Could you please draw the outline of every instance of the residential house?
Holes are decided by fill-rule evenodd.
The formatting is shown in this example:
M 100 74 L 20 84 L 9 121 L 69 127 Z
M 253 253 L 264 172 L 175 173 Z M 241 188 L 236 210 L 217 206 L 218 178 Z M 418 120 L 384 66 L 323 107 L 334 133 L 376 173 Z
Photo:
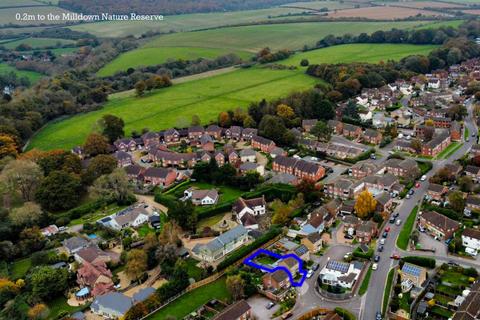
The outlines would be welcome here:
M 184 199 L 191 199 L 192 203 L 195 205 L 211 205 L 216 204 L 219 198 L 219 195 L 217 190 L 216 189 L 204 190 L 198 190 L 191 188 L 189 188 L 184 191 Z
M 223 166 L 225 163 L 225 156 L 223 152 L 219 151 L 217 151 L 214 156 L 215 160 L 216 161 L 218 166 Z
M 322 233 L 325 227 L 325 219 L 328 215 L 329 213 L 323 206 L 318 208 L 307 216 L 307 219 L 303 225 L 299 233 L 299 234 L 303 235 L 307 235 L 313 233 Z
M 256 160 L 256 152 L 252 149 L 244 149 L 240 151 L 240 158 L 241 162 L 255 162 Z
M 366 129 L 364 133 L 363 134 L 363 141 L 370 144 L 378 145 L 382 142 L 382 138 L 383 138 L 382 134 L 376 130 L 370 129 Z
M 112 279 L 112 274 L 104 261 L 99 260 L 91 263 L 86 261 L 84 261 L 81 267 L 77 271 L 77 284 L 82 288 L 88 288 L 91 296 L 100 296 L 110 292 L 114 291 L 114 285 Z
M 199 142 L 200 144 L 201 149 L 205 151 L 212 152 L 215 150 L 214 140 L 213 139 L 210 135 L 206 134 L 203 134 L 200 138 Z
M 472 178 L 473 181 L 477 183 L 480 182 L 480 167 L 475 166 L 471 165 L 467 165 L 465 169 L 465 175 L 471 178 Z
M 177 176 L 176 170 L 172 169 L 163 168 L 157 167 L 148 167 L 142 174 L 144 182 L 147 184 L 155 185 L 156 186 L 167 187 L 174 183 Z
M 259 227 L 258 226 L 257 217 L 266 213 L 266 202 L 264 196 L 260 197 L 251 199 L 244 199 L 241 197 L 232 205 L 232 210 L 238 222 L 245 226 L 247 228 L 255 229 Z
M 288 153 L 283 149 L 279 147 L 274 147 L 270 152 L 270 154 L 272 158 L 276 158 L 278 156 L 287 156 Z
M 112 261 L 112 255 L 111 255 L 106 252 L 102 250 L 97 246 L 93 245 L 88 247 L 81 249 L 74 254 L 75 261 L 76 261 L 81 264 L 85 262 L 94 263 L 101 261 L 107 263 Z M 120 257 L 115 257 L 118 258 Z
M 362 131 L 361 127 L 358 126 L 345 123 L 343 126 L 343 130 L 342 132 L 343 136 L 356 139 L 358 138 L 362 135 Z
M 405 292 L 409 291 L 413 287 L 421 288 L 423 283 L 427 280 L 427 272 L 426 268 L 422 267 L 406 262 L 405 262 L 401 269 L 400 274 L 402 289 Z
M 467 209 L 471 211 L 475 211 L 480 212 L 480 197 L 472 195 L 468 195 L 465 202 L 466 208 Z
M 419 225 L 427 230 L 431 235 L 439 238 L 443 240 L 448 239 L 452 237 L 453 233 L 459 229 L 460 225 L 459 223 L 439 213 L 432 211 L 424 211 L 420 216 Z
M 203 136 L 205 131 L 203 127 L 199 126 L 188 127 L 188 138 L 191 140 L 198 140 Z
M 213 262 L 218 260 L 222 258 L 226 255 L 231 252 L 248 242 L 249 240 L 248 230 L 243 226 L 239 225 L 215 238 L 209 242 L 204 244 L 196 244 L 192 250 L 193 255 L 199 259 L 208 262 Z
M 469 292 L 467 296 L 454 315 L 452 320 L 471 320 L 480 319 L 480 282 L 477 281 L 469 290 Z
M 450 128 L 450 136 L 452 141 L 461 141 L 462 139 L 462 128 L 459 122 L 455 121 L 453 121 Z
M 241 300 L 229 306 L 213 317 L 212 320 L 247 320 L 254 319 L 251 309 L 250 305 L 248 304 L 246 300 Z
M 450 174 L 454 176 L 458 176 L 461 172 L 462 171 L 462 167 L 460 164 L 453 162 L 455 163 L 448 163 L 444 165 L 444 169 L 445 167 L 449 172 Z
M 328 124 L 329 128 L 332 129 L 333 133 L 339 135 L 341 135 L 343 131 L 343 123 L 339 121 L 335 120 L 329 120 L 327 124 Z
M 258 132 L 258 129 L 250 128 L 244 128 L 242 132 L 242 136 L 241 136 L 244 141 L 251 141 L 254 135 L 255 136 L 256 136 Z
M 73 237 L 66 239 L 62 242 L 63 246 L 69 254 L 74 254 L 80 250 L 89 246 L 90 245 L 89 241 L 82 237 L 78 236 L 73 236 Z
M 393 204 L 393 199 L 390 195 L 389 193 L 384 191 L 380 193 L 375 196 L 376 202 L 376 211 L 380 213 L 385 212 L 390 212 Z
M 151 146 L 155 146 L 159 144 L 160 142 L 160 136 L 157 132 L 149 131 L 151 132 L 147 132 L 141 136 L 144 145 L 146 149 L 150 149 Z
M 480 144 L 474 144 L 473 146 L 472 144 L 471 152 L 473 156 L 477 156 L 480 155 Z
M 216 140 L 221 140 L 222 136 L 222 128 L 216 125 L 210 125 L 206 128 L 205 133 L 212 137 Z
M 462 234 L 461 239 L 462 237 L 462 243 L 465 248 L 465 252 L 471 255 L 476 256 L 478 252 L 480 249 L 480 230 L 471 228 L 465 228 L 465 229 Z
M 288 269 L 289 270 L 291 275 L 293 276 L 297 273 L 299 269 L 299 265 L 298 260 L 292 257 L 287 257 L 289 258 L 282 259 L 278 264 L 278 266 L 284 267 Z
M 360 161 L 355 164 L 351 167 L 351 172 L 350 174 L 353 178 L 357 179 L 361 179 L 369 175 L 376 174 L 379 170 L 378 166 L 374 163 L 368 160 L 363 160 L 365 161 Z
M 241 174 L 247 174 L 245 173 L 254 171 L 259 173 L 261 175 L 259 176 L 264 176 L 265 172 L 265 167 L 256 163 L 250 162 L 244 162 L 246 163 L 242 163 L 239 167 L 239 170 Z
M 124 167 L 128 166 L 132 164 L 132 156 L 128 153 L 124 151 L 116 151 L 113 156 L 117 161 L 117 166 L 120 167 Z
M 149 215 L 147 211 L 143 208 L 137 207 L 139 208 L 128 208 L 117 213 L 112 216 L 107 217 L 100 220 L 99 223 L 116 230 L 121 230 L 125 228 L 130 227 L 136 228 L 143 224 L 148 222 Z
M 422 145 L 422 155 L 434 157 L 436 156 L 442 151 L 449 146 L 451 142 L 451 138 L 450 135 L 448 131 L 444 131 L 442 132 L 434 135 L 434 136 L 431 140 L 426 143 Z
M 306 119 L 302 120 L 302 127 L 304 131 L 309 132 L 310 132 L 313 127 L 315 126 L 318 121 L 317 119 Z
M 238 153 L 234 150 L 232 148 L 227 154 L 228 162 L 234 166 L 237 166 L 240 162 L 240 157 Z
M 121 293 L 117 292 L 111 292 L 97 297 L 90 306 L 91 311 L 95 314 L 105 317 L 113 319 L 118 319 L 122 318 L 133 305 L 132 299 L 128 297 Z
M 377 225 L 375 222 L 371 221 L 363 221 L 358 224 L 357 225 L 355 229 L 355 235 L 358 242 L 363 243 L 369 243 L 373 238 L 377 236 L 378 230 Z
M 325 174 L 325 168 L 320 165 L 316 163 L 294 158 L 282 156 L 277 156 L 273 161 L 272 166 L 272 170 L 278 172 L 292 174 L 301 179 L 309 180 L 313 181 L 317 181 L 322 178 Z
M 125 171 L 129 180 L 137 180 L 144 170 L 144 167 L 134 164 L 133 165 L 129 165 L 125 167 L 124 168 Z
M 164 132 L 164 139 L 165 143 L 170 144 L 175 144 L 179 142 L 180 140 L 180 133 L 175 129 L 169 129 Z
M 251 142 L 252 147 L 256 149 L 260 149 L 263 152 L 268 153 L 276 146 L 274 142 L 272 140 L 259 136 L 255 135 L 257 136 L 253 136 Z
M 225 136 L 227 139 L 231 139 L 239 141 L 240 140 L 241 140 L 243 128 L 238 126 L 231 126 L 231 127 L 225 130 Z
M 172 152 L 161 150 L 156 150 L 154 151 L 150 151 L 148 155 L 149 159 L 153 161 L 158 164 L 160 164 L 164 167 L 170 167 L 168 166 L 179 167 L 193 167 L 196 163 L 196 153 L 182 153 Z
M 329 260 L 326 265 L 320 272 L 319 276 L 319 280 L 324 284 L 334 286 L 339 286 L 344 288 L 351 289 L 357 280 L 361 272 L 363 265 L 357 262 L 353 263 L 347 263 L 335 260 Z
M 308 249 L 311 253 L 315 253 L 319 251 L 322 247 L 322 241 L 321 234 L 316 232 L 314 232 L 301 239 L 301 243 L 308 248 Z
M 371 175 L 366 177 L 356 184 L 354 192 L 354 196 L 358 195 L 362 189 L 366 189 L 375 196 L 380 193 L 384 191 L 391 192 L 396 184 L 398 183 L 398 178 L 392 174 L 388 173 L 381 175 L 375 174 L 377 175 Z
M 335 198 L 348 199 L 353 197 L 353 191 L 352 189 L 354 184 L 351 180 L 344 178 L 339 178 L 332 182 L 324 185 L 324 193 L 333 198 Z
M 438 201 L 442 201 L 444 196 L 448 191 L 447 187 L 442 185 L 433 183 L 429 183 L 426 194 L 430 199 Z
M 294 249 L 293 253 L 302 260 L 305 261 L 309 261 L 310 259 L 310 254 L 309 249 L 303 244 Z
M 137 145 L 136 141 L 132 138 L 123 138 L 116 140 L 114 143 L 116 150 L 123 151 L 133 151 L 137 149 Z
M 279 290 L 289 288 L 291 284 L 290 285 L 290 280 L 286 271 L 279 269 L 271 273 L 267 273 L 262 277 L 262 281 L 264 289 L 269 290 Z
M 399 159 L 393 158 L 386 161 L 384 165 L 385 169 L 390 173 L 398 177 L 403 177 L 416 178 L 420 174 L 420 170 L 418 165 L 416 161 L 412 159 L 406 158 L 408 159 Z
M 40 230 L 41 234 L 45 237 L 49 237 L 58 233 L 59 232 L 59 228 L 55 225 L 54 224 L 43 228 Z

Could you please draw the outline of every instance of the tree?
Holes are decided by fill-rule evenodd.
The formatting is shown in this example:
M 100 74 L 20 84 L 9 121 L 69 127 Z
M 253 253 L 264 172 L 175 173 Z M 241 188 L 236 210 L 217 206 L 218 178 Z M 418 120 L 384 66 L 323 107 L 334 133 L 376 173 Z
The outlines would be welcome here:
M 252 128 L 256 127 L 256 123 L 254 119 L 249 115 L 246 115 L 243 121 L 243 127 L 246 128 Z
M 113 156 L 109 155 L 98 155 L 92 159 L 88 165 L 86 172 L 84 174 L 83 178 L 87 184 L 91 183 L 101 176 L 103 175 L 112 173 L 117 166 L 117 160 Z
M 357 216 L 363 219 L 368 217 L 369 215 L 375 211 L 376 206 L 377 202 L 375 198 L 373 196 L 368 190 L 364 190 L 359 194 L 354 206 L 355 211 Z
M 181 230 L 179 226 L 174 222 L 176 221 L 169 221 L 164 224 L 161 232 L 158 238 L 160 244 L 165 245 L 173 245 L 177 246 L 180 242 L 181 245 L 180 234 Z
M 192 126 L 199 126 L 201 123 L 200 117 L 199 116 L 195 114 L 195 115 L 192 116 L 191 125 Z
M 259 134 L 264 137 L 277 141 L 284 135 L 287 130 L 281 118 L 275 116 L 269 115 L 265 115 L 262 119 L 259 124 Z
M 471 178 L 467 176 L 463 176 L 458 179 L 458 184 L 460 188 L 461 191 L 465 192 L 469 192 L 473 191 L 473 186 L 474 186 L 472 178 Z
M 285 104 L 279 104 L 276 109 L 276 114 L 280 117 L 284 119 L 292 119 L 295 115 L 295 114 L 292 108 L 289 106 Z
M 107 139 L 105 136 L 95 133 L 91 133 L 86 139 L 86 140 L 83 146 L 84 152 L 88 155 L 92 157 L 93 157 L 100 154 L 107 154 L 109 150 L 109 144 Z
M 5 134 L 0 134 L 0 159 L 5 157 L 8 156 L 16 157 L 18 153 L 17 150 L 18 147 L 15 140 L 9 135 Z
M 33 202 L 27 202 L 21 207 L 12 209 L 10 214 L 10 218 L 13 223 L 18 226 L 32 226 L 40 220 L 42 216 L 42 212 L 41 207 L 37 204 Z
M 48 317 L 49 311 L 46 305 L 44 304 L 36 304 L 28 310 L 28 317 L 31 319 L 36 320 L 45 319 Z
M 244 296 L 245 281 L 242 279 L 240 275 L 234 275 L 230 276 L 227 276 L 226 283 L 227 290 L 229 291 L 234 301 L 237 301 L 243 298 Z
M 463 212 L 465 205 L 465 200 L 463 197 L 463 196 L 462 192 L 456 191 L 454 191 L 449 193 L 448 198 L 450 206 L 452 209 L 458 212 Z
M 62 171 L 53 171 L 41 183 L 36 192 L 36 199 L 44 209 L 53 211 L 66 210 L 75 207 L 79 202 L 81 194 L 81 183 L 79 178 L 72 174 Z
M 103 135 L 107 137 L 108 138 L 110 143 L 112 143 L 119 138 L 124 136 L 124 121 L 120 118 L 113 115 L 107 114 L 102 117 L 99 123 L 102 130 Z
M 432 139 L 435 132 L 435 130 L 433 126 L 425 126 L 424 129 L 423 134 L 425 141 L 430 141 Z
M 410 147 L 416 151 L 417 153 L 421 153 L 422 147 L 422 142 L 418 139 L 413 139 L 410 144 Z
M 120 205 L 124 204 L 128 204 L 136 200 L 131 190 L 129 182 L 126 173 L 122 168 L 119 168 L 114 170 L 111 174 L 102 175 L 96 180 L 91 188 L 92 192 L 91 193 L 98 196 L 115 200 Z
M 55 297 L 67 289 L 68 285 L 68 271 L 65 269 L 54 269 L 48 266 L 44 266 L 35 268 L 27 278 L 27 283 L 31 286 L 33 295 L 41 299 L 47 298 L 51 299 Z
M 322 121 L 317 121 L 317 122 L 313 128 L 311 129 L 310 133 L 317 137 L 320 141 L 328 142 L 331 138 L 332 133 L 332 129 L 328 126 L 326 122 Z
M 174 265 L 178 258 L 177 253 L 177 246 L 173 244 L 165 244 L 167 245 L 160 244 L 156 251 L 156 257 L 161 269 L 162 274 L 169 276 L 172 274 Z
M 302 59 L 300 63 L 301 66 L 304 67 L 308 66 L 309 65 L 309 61 L 306 59 Z
M 139 80 L 141 81 L 136 82 L 134 86 L 136 93 L 137 96 L 142 96 L 144 93 L 146 89 L 146 84 L 143 80 Z
M 128 252 L 125 273 L 133 280 L 138 280 L 147 269 L 147 255 L 144 250 L 138 249 L 133 249 Z
M 283 224 L 287 223 L 291 213 L 293 211 L 291 207 L 285 204 L 283 204 L 274 210 L 274 212 L 272 218 L 272 223 L 275 224 L 279 224 L 283 225 Z
M 219 117 L 218 115 L 218 120 L 219 126 L 224 127 L 228 127 L 231 123 L 230 117 L 228 113 L 226 112 L 220 112 Z
M 431 119 L 426 119 L 424 125 L 425 123 L 425 126 L 433 127 L 434 125 L 434 121 Z
M 10 192 L 15 192 L 20 191 L 23 201 L 32 201 L 34 198 L 35 192 L 43 176 L 41 169 L 36 163 L 28 160 L 17 160 L 15 161 L 10 161 L 4 168 L 1 174 L 0 179 L 5 185 Z

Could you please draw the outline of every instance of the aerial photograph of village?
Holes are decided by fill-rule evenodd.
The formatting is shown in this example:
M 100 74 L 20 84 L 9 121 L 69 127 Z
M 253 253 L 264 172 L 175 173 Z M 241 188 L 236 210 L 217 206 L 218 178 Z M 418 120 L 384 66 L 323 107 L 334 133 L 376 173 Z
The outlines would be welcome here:
M 480 0 L 0 0 L 0 320 L 411 320 L 480 320 Z

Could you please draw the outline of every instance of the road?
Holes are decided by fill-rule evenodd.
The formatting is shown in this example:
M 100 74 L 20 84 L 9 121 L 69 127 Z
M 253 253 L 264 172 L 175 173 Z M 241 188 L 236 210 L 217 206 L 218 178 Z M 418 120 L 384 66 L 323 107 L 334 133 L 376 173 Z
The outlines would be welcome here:
M 393 226 L 389 224 L 391 228 L 382 253 L 377 253 L 381 256 L 377 271 L 372 273 L 369 289 L 362 299 L 362 307 L 359 319 L 373 320 L 377 311 L 381 311 L 382 302 L 384 293 L 384 288 L 389 270 L 399 263 L 389 257 L 394 253 L 402 255 L 412 255 L 412 253 L 399 250 L 396 246 L 396 240 L 401 230 L 401 226 Z M 420 204 L 428 186 L 428 180 L 437 170 L 454 161 L 460 158 L 469 152 L 476 139 L 469 139 L 469 141 L 464 143 L 454 154 L 447 159 L 432 161 L 434 167 L 427 174 L 427 181 L 421 183 L 420 188 L 416 189 L 414 195 L 409 199 L 405 199 L 401 205 L 394 210 L 399 213 L 399 218 L 404 222 L 416 205 Z M 434 257 L 441 262 L 455 261 L 462 265 L 479 267 L 478 262 L 460 258 L 443 256 L 437 252 Z M 470 133 L 476 133 L 478 130 L 474 120 L 471 100 L 468 100 L 466 104 L 468 112 L 468 115 L 465 120 L 465 126 L 469 128 Z M 413 255 L 422 256 L 428 256 L 433 254 L 423 253 L 416 253 Z

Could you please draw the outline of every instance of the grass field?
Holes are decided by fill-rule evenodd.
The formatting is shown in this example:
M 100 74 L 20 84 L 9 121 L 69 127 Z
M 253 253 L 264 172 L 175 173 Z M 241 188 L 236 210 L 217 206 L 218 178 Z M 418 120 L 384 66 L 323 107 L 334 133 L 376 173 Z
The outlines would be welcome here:
M 280 7 L 301 8 L 316 10 L 319 10 L 325 8 L 329 10 L 351 8 L 355 7 L 353 2 L 327 1 L 313 1 L 311 2 L 296 2 L 285 4 Z
M 230 295 L 226 287 L 225 281 L 225 277 L 223 277 L 209 284 L 194 290 L 184 295 L 148 318 L 152 320 L 157 319 L 167 319 L 168 316 L 172 316 L 177 319 L 182 319 L 189 314 L 207 302 L 213 299 L 216 299 L 224 301 L 230 299 Z
M 349 44 L 330 47 L 306 52 L 298 53 L 281 62 L 282 64 L 289 65 L 299 66 L 302 59 L 307 59 L 310 64 L 329 63 L 339 63 L 362 62 L 376 63 L 381 61 L 394 60 L 399 60 L 406 56 L 414 54 L 426 55 L 438 46 L 432 45 L 421 45 L 399 44 Z
M 5 47 L 9 49 L 13 49 L 17 47 L 19 45 L 23 43 L 30 45 L 33 48 L 44 48 L 50 46 L 56 46 L 59 42 L 61 45 L 68 44 L 73 44 L 76 42 L 72 40 L 63 39 L 43 38 L 27 38 L 25 39 L 18 40 L 1 44 Z
M 138 67 L 144 65 L 164 63 L 169 58 L 182 57 L 195 58 L 204 56 L 211 57 L 216 54 L 235 53 L 243 57 L 252 56 L 261 49 L 267 46 L 274 50 L 285 49 L 296 50 L 301 49 L 305 45 L 313 45 L 318 41 L 330 34 L 337 35 L 349 34 L 369 33 L 379 30 L 387 30 L 393 28 L 425 28 L 432 24 L 424 21 L 406 21 L 404 22 L 327 22 L 301 23 L 262 25 L 223 28 L 210 30 L 162 35 L 152 40 L 141 47 L 121 55 L 101 69 L 98 74 L 104 76 L 110 75 L 130 67 Z
M 42 23 L 55 24 L 60 24 L 65 23 L 61 20 L 55 21 L 40 21 L 36 20 L 32 21 L 24 21 L 16 19 L 16 14 L 18 13 L 22 14 L 35 15 L 39 14 L 46 15 L 50 13 L 57 14 L 68 13 L 69 11 L 60 8 L 55 6 L 42 6 L 38 7 L 25 7 L 20 9 L 18 8 L 0 8 L 0 20 L 2 25 L 6 25 L 10 23 L 18 25 L 26 26 L 34 24 L 37 25 Z
M 255 68 L 238 70 L 221 75 L 180 84 L 148 94 L 140 98 L 132 97 L 112 99 L 100 110 L 75 116 L 65 120 L 52 123 L 48 125 L 33 138 L 29 147 L 45 150 L 60 148 L 67 149 L 83 143 L 86 136 L 96 128 L 96 122 L 105 114 L 114 114 L 122 118 L 125 122 L 126 133 L 147 127 L 154 130 L 176 126 L 187 126 L 190 122 L 192 115 L 196 114 L 200 116 L 203 124 L 207 124 L 212 120 L 217 120 L 218 112 L 239 107 L 247 107 L 252 101 L 258 101 L 263 98 L 267 100 L 286 95 L 291 92 L 310 88 L 320 80 L 312 78 L 297 70 L 275 70 Z
M 415 206 L 407 218 L 399 235 L 396 243 L 397 247 L 403 250 L 407 250 L 410 235 L 412 231 L 415 221 L 418 210 L 418 206 Z
M 0 8 L 2 8 L 12 6 L 26 6 L 37 5 L 42 4 L 38 2 L 33 0 L 3 0 L 1 1 L 0 2 Z
M 0 63 L 0 74 L 5 73 L 12 72 L 16 73 L 18 77 L 26 77 L 31 81 L 29 82 L 33 83 L 37 81 L 45 75 L 36 72 L 30 71 L 18 70 L 15 68 L 5 63 Z

